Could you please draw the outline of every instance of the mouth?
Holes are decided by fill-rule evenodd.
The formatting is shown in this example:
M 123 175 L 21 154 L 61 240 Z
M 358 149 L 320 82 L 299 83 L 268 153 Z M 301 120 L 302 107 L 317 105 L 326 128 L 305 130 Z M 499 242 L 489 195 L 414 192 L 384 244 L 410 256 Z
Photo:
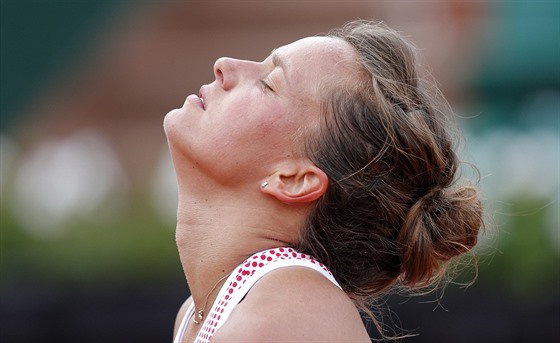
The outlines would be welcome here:
M 201 102 L 203 110 L 207 109 L 206 108 L 206 106 L 205 99 L 203 93 L 203 88 L 201 87 L 199 91 L 198 96 Z
M 198 94 L 192 94 L 188 96 L 185 103 L 189 103 L 196 106 L 204 111 L 206 110 L 206 104 L 205 97 L 204 92 L 205 94 L 204 86 L 202 86 L 199 91 Z

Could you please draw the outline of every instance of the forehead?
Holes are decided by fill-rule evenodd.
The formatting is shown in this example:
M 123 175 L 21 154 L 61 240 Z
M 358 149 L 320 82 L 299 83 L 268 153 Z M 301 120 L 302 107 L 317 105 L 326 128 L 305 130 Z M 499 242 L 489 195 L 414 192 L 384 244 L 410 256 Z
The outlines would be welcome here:
M 298 91 L 300 96 L 306 94 L 314 98 L 318 97 L 321 89 L 328 88 L 333 84 L 337 84 L 355 76 L 359 71 L 357 53 L 354 48 L 342 39 L 330 37 L 307 37 L 281 47 L 277 49 L 274 53 L 283 60 L 286 67 L 287 76 L 290 80 L 290 84 Z
M 352 51 L 352 47 L 342 39 L 334 37 L 327 37 L 316 36 L 312 37 L 307 37 L 281 47 L 276 50 L 286 53 L 292 53 L 310 56 L 317 53 L 331 56 L 337 55 L 342 56 Z

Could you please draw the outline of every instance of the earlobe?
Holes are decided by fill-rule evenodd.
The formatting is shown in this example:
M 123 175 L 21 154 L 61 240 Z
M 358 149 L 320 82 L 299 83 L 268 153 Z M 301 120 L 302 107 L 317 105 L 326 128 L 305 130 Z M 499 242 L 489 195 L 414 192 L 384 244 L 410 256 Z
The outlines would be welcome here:
M 304 167 L 280 170 L 274 174 L 261 184 L 261 191 L 266 194 L 272 195 L 281 201 L 289 204 L 308 203 L 315 201 L 319 198 L 326 192 L 328 184 L 328 176 L 320 169 L 313 165 L 305 165 Z

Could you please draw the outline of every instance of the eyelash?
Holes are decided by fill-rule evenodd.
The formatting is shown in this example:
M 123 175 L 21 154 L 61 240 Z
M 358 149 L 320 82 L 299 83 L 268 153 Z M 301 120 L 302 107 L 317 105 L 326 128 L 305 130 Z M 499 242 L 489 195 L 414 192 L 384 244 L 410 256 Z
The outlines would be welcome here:
M 274 92 L 274 88 L 273 90 L 272 88 L 266 81 L 262 80 L 260 80 L 260 82 L 262 86 L 265 90 L 268 90 Z

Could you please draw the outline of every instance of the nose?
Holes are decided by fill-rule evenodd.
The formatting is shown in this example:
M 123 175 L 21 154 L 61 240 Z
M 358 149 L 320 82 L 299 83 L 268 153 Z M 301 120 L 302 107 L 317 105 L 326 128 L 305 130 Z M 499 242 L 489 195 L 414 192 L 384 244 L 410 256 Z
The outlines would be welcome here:
M 218 82 L 224 90 L 228 90 L 232 88 L 240 82 L 242 77 L 248 77 L 251 71 L 250 65 L 254 64 L 255 62 L 239 60 L 231 58 L 225 57 L 217 59 L 214 65 L 214 71 L 215 77 Z
M 215 77 L 218 82 L 224 90 L 229 90 L 237 83 L 235 75 L 235 70 L 234 66 L 235 62 L 232 58 L 224 57 L 217 59 L 214 65 L 214 71 Z

